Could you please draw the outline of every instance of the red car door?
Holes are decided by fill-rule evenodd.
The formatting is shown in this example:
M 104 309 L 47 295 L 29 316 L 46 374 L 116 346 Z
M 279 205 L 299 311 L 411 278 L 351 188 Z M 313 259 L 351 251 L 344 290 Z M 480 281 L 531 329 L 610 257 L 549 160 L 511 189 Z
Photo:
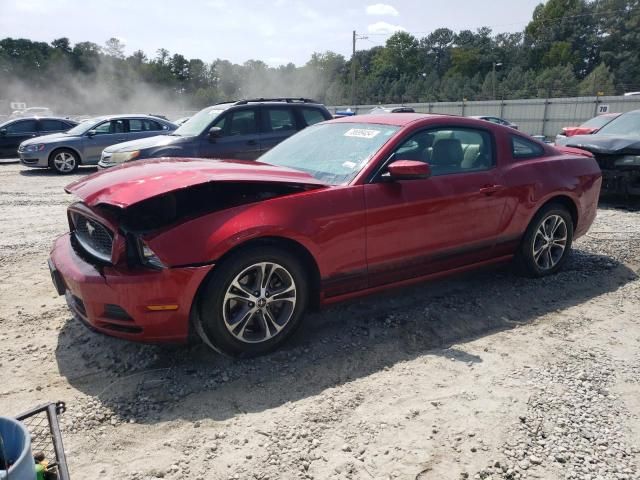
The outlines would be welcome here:
M 505 204 L 505 200 L 496 164 L 495 142 L 488 131 L 465 128 L 428 129 L 415 134 L 396 149 L 394 160 L 406 159 L 427 161 L 432 167 L 432 175 L 429 179 L 389 181 L 382 176 L 365 186 L 365 198 L 367 213 L 367 256 L 369 279 L 369 288 L 457 267 L 491 258 Z

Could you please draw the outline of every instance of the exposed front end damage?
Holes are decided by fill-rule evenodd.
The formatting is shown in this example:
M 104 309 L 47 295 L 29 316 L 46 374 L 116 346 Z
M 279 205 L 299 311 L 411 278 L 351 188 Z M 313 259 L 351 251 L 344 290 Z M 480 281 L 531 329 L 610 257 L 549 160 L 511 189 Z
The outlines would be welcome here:
M 64 295 L 71 310 L 87 326 L 102 333 L 130 340 L 153 342 L 184 342 L 189 338 L 190 320 L 193 303 L 201 283 L 215 266 L 216 258 L 209 258 L 202 242 L 190 235 L 181 235 L 177 241 L 159 246 L 152 242 L 154 236 L 169 232 L 196 218 L 220 214 L 232 218 L 236 208 L 248 208 L 257 203 L 322 187 L 319 183 L 299 172 L 276 171 L 272 168 L 255 166 L 251 170 L 240 164 L 223 164 L 217 169 L 210 163 L 203 168 L 189 170 L 190 164 L 175 163 L 175 170 L 171 171 L 166 165 L 143 165 L 139 168 L 125 171 L 136 174 L 123 179 L 123 169 L 115 168 L 88 181 L 77 182 L 67 188 L 81 200 L 69 206 L 68 216 L 70 231 L 56 240 L 49 261 L 52 278 L 59 294 Z M 186 250 L 193 254 L 195 262 L 181 263 L 173 260 L 175 253 Z M 150 168 L 157 170 L 157 175 L 149 181 L 138 178 L 136 172 Z M 242 170 L 245 178 L 231 180 L 224 176 L 224 169 Z M 121 180 L 115 186 L 108 178 Z
M 602 171 L 603 177 L 602 192 L 605 193 L 636 196 L 640 196 L 640 151 L 637 156 L 619 155 L 595 154 L 595 157 Z
M 583 149 L 593 154 L 602 172 L 603 177 L 601 193 L 616 194 L 630 196 L 640 196 L 640 139 L 633 137 L 617 137 L 602 135 L 591 135 L 589 136 L 578 136 L 567 142 L 567 146 Z

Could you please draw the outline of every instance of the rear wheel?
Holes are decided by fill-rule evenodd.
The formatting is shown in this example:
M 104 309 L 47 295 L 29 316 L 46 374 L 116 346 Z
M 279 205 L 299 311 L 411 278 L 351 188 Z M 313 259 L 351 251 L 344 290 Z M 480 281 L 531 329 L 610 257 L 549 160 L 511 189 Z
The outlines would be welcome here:
M 574 228 L 572 217 L 567 208 L 560 204 L 553 203 L 542 208 L 536 215 L 528 227 L 517 255 L 517 262 L 520 269 L 526 276 L 539 277 L 556 273 L 562 266 L 571 250 Z
M 206 344 L 227 355 L 248 357 L 267 353 L 279 347 L 295 330 L 301 322 L 308 299 L 306 273 L 298 259 L 289 253 L 276 247 L 267 246 L 240 251 L 216 266 L 213 274 L 207 281 L 199 300 L 196 330 Z
M 79 160 L 78 156 L 74 151 L 67 149 L 59 149 L 52 153 L 49 159 L 49 167 L 60 174 L 68 174 L 73 172 L 79 167 Z

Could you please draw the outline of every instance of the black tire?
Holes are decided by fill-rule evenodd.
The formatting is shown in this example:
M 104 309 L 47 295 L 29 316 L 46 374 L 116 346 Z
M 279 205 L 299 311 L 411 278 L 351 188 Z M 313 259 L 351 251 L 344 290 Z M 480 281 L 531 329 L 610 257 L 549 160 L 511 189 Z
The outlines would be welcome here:
M 301 262 L 292 254 L 280 248 L 272 246 L 250 247 L 231 255 L 215 266 L 211 276 L 207 278 L 198 299 L 195 329 L 203 341 L 218 352 L 235 357 L 252 357 L 262 355 L 275 350 L 287 340 L 300 325 L 306 308 L 309 294 L 307 274 Z M 249 284 L 253 285 L 258 276 L 256 266 L 263 263 L 278 265 L 273 270 L 273 275 L 263 275 L 269 278 L 274 277 L 271 285 L 266 287 L 260 295 L 240 301 L 227 298 L 227 294 L 237 298 L 241 295 L 245 295 Z M 278 293 L 287 287 L 288 279 L 294 286 L 295 301 L 275 299 L 276 295 L 286 296 Z M 248 311 L 257 310 L 245 323 L 231 321 L 233 316 L 242 317 L 242 308 Z M 244 291 L 232 287 L 232 282 L 237 279 L 240 284 L 244 278 L 250 279 L 243 285 Z M 265 326 L 272 335 L 269 339 L 265 334 L 261 341 Z M 277 311 L 285 321 L 275 322 Z M 269 301 L 269 290 L 273 286 L 273 296 Z M 260 306 L 261 301 L 272 303 Z M 246 277 L 237 278 L 246 272 Z M 275 321 L 268 322 L 269 317 Z M 263 315 L 266 309 L 268 316 Z
M 53 151 L 49 157 L 49 168 L 59 174 L 66 175 L 74 172 L 78 169 L 80 162 L 79 157 L 75 151 L 65 148 L 61 148 Z
M 516 264 L 521 274 L 531 277 L 542 277 L 556 273 L 564 264 L 571 250 L 574 230 L 573 218 L 567 208 L 561 204 L 551 203 L 541 208 L 529 224 L 516 256 Z M 557 224 L 555 232 L 558 236 L 555 241 L 544 238 L 542 232 L 550 233 L 549 227 L 553 228 Z M 561 238 L 566 235 L 565 247 L 561 252 L 557 241 Z M 564 227 L 561 222 L 553 223 L 555 218 L 561 218 L 564 223 Z M 562 236 L 563 230 L 567 234 Z M 537 255 L 533 252 L 542 252 Z

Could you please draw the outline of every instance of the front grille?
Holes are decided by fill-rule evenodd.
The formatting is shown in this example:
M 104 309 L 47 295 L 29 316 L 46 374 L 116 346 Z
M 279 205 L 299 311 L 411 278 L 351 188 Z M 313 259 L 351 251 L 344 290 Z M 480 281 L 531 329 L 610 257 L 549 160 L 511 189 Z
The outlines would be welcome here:
M 86 252 L 104 262 L 110 262 L 111 260 L 113 241 L 113 235 L 111 231 L 99 222 L 91 218 L 85 216 L 77 212 L 72 212 L 72 219 L 75 237 L 80 245 Z

